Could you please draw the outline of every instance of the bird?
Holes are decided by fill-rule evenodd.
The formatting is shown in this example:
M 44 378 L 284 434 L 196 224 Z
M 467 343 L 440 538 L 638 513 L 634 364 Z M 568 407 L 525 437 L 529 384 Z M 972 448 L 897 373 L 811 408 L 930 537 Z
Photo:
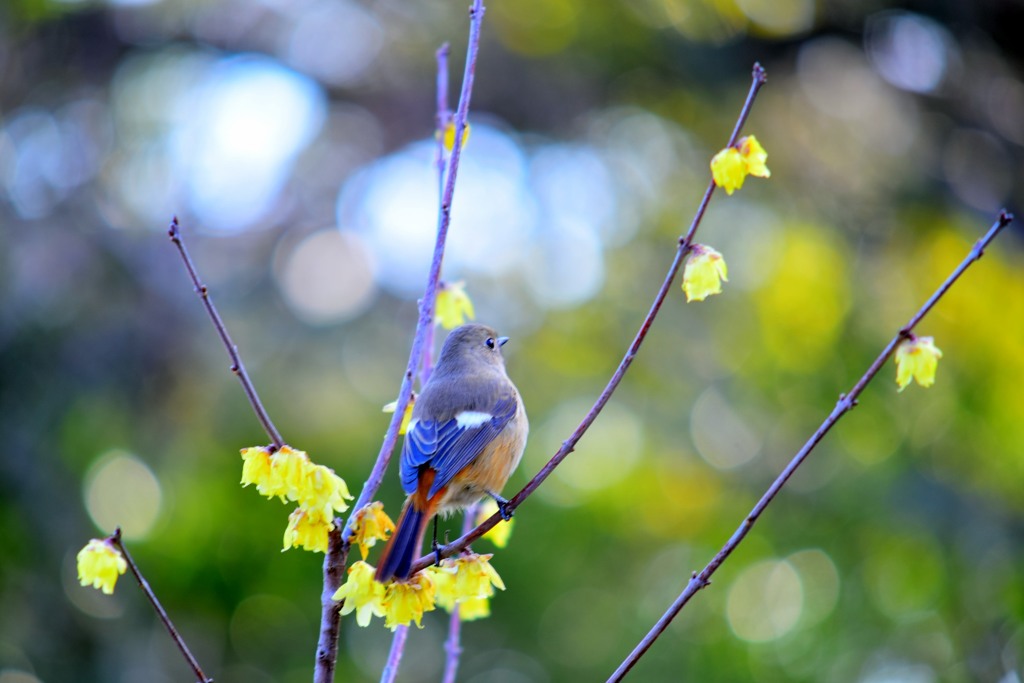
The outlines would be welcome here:
M 522 458 L 529 431 L 528 418 L 519 392 L 507 375 L 501 349 L 508 340 L 486 324 L 470 323 L 452 330 L 442 346 L 437 363 L 416 399 L 400 456 L 399 472 L 402 487 L 407 497 L 395 529 L 382 552 L 375 575 L 377 581 L 383 583 L 393 579 L 406 580 L 421 548 L 428 522 L 435 516 L 469 507 L 488 495 L 496 500 L 504 518 L 510 517 L 500 492 Z

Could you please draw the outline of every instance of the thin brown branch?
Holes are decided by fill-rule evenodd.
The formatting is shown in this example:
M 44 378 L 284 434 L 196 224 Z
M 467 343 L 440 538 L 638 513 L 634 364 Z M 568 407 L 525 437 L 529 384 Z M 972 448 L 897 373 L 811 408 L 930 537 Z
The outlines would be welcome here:
M 205 675 L 196 659 L 192 654 L 184 640 L 170 619 L 148 582 L 142 574 L 122 541 L 121 527 L 117 527 L 110 539 L 118 548 L 125 559 L 129 569 L 148 599 L 173 640 L 200 683 L 212 683 L 213 679 Z
M 200 298 L 232 362 L 231 371 L 237 376 L 256 415 L 275 448 L 279 449 L 286 443 L 271 420 L 260 399 L 242 361 L 237 347 L 233 342 L 224 323 L 210 297 L 208 288 L 201 282 L 196 268 L 188 253 L 180 232 L 178 220 L 175 215 L 168 230 L 169 238 L 177 248 L 192 281 L 195 291 Z
M 576 445 L 603 409 L 619 385 L 636 356 L 674 282 L 682 263 L 692 247 L 693 241 L 715 188 L 715 183 L 711 179 L 687 232 L 678 241 L 678 248 L 651 306 L 627 352 L 604 389 L 592 407 L 575 430 L 543 468 L 529 481 L 525 487 L 509 500 L 506 510 L 511 513 L 539 487 L 562 461 L 574 450 Z M 760 89 L 766 81 L 766 73 L 760 64 L 755 63 L 752 73 L 752 81 L 748 94 L 728 143 L 729 147 L 735 143 Z M 502 520 L 500 513 L 496 513 L 471 531 L 441 548 L 441 557 L 447 557 L 461 550 L 480 537 Z M 433 563 L 435 554 L 418 559 L 411 571 L 418 571 Z
M 904 327 L 899 330 L 848 393 L 841 395 L 832 411 L 779 475 L 722 548 L 701 572 L 693 574 L 684 590 L 609 679 L 609 683 L 620 681 L 651 646 L 694 595 L 709 584 L 711 576 L 744 539 L 765 509 L 775 498 L 785 484 L 839 419 L 856 406 L 858 397 L 889 359 L 900 342 L 909 337 L 914 328 L 954 284 L 971 264 L 981 258 L 986 247 L 1014 218 L 1004 210 L 983 238 L 979 239 L 964 259 Z
M 333 683 L 337 655 L 337 646 L 340 627 L 340 612 L 344 603 L 333 600 L 333 595 L 344 581 L 349 545 L 342 542 L 342 528 L 338 520 L 334 519 L 334 529 L 328 533 L 328 549 L 325 555 L 323 566 L 323 589 L 321 595 L 321 627 L 318 639 L 314 672 L 314 683 Z

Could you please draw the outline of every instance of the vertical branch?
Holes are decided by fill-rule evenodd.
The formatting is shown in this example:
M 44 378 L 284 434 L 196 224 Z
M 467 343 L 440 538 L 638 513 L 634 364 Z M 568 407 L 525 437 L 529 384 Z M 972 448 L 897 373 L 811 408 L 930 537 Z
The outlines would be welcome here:
M 175 627 L 147 581 L 141 573 L 122 540 L 121 528 L 117 527 L 110 539 L 118 548 L 125 559 L 129 569 L 153 607 L 155 611 L 196 677 L 198 683 L 212 683 L 213 679 L 206 676 L 182 637 Z
M 722 548 L 700 573 L 694 573 L 684 590 L 608 680 L 610 683 L 620 681 L 651 646 L 681 610 L 698 591 L 710 584 L 710 577 L 744 539 L 765 509 L 775 498 L 782 488 L 817 445 L 838 421 L 844 415 L 856 406 L 858 397 L 891 356 L 899 343 L 908 337 L 914 328 L 952 286 L 972 263 L 980 259 L 989 244 L 1014 218 L 1004 210 L 983 238 L 978 240 L 966 257 L 904 327 L 899 330 L 848 393 L 842 394 L 830 414 L 806 442 L 772 484 Z
M 437 66 L 436 89 L 436 104 L 437 108 L 435 120 L 436 132 L 436 154 L 435 163 L 437 172 L 439 208 L 444 201 L 444 186 L 446 163 L 444 146 L 445 130 L 452 116 L 448 108 L 448 56 L 450 52 L 450 47 L 448 43 L 444 43 L 435 53 Z M 425 385 L 429 378 L 433 368 L 433 354 L 435 325 L 429 325 L 420 370 L 420 386 Z
M 417 328 L 407 366 L 400 389 L 396 409 L 388 428 L 375 465 L 353 509 L 358 510 L 367 504 L 379 488 L 395 445 L 406 406 L 410 399 L 413 378 L 425 344 L 428 329 L 432 326 L 439 279 L 451 216 L 451 207 L 461 152 L 462 142 L 461 137 L 464 130 L 471 96 L 479 43 L 480 27 L 484 12 L 482 0 L 476 0 L 470 11 L 470 39 L 460 100 L 455 117 L 456 134 L 438 218 L 438 230 L 425 293 L 421 305 Z M 352 515 L 343 532 L 343 538 L 347 540 L 351 533 Z
M 342 540 L 340 520 L 334 519 L 334 528 L 328 533 L 328 547 L 323 564 L 323 588 L 321 596 L 321 625 L 316 653 L 316 661 L 314 671 L 314 683 L 333 683 L 337 656 L 337 646 L 340 627 L 340 613 L 343 603 L 334 601 L 333 596 L 344 580 L 349 545 Z M 353 514 L 360 509 L 355 507 Z
M 465 128 L 472 93 L 482 22 L 485 10 L 481 0 L 475 0 L 469 12 L 470 22 L 467 56 L 460 97 L 455 117 L 455 138 L 439 210 L 437 236 L 424 296 L 420 305 L 419 317 L 408 361 L 399 392 L 396 408 L 388 427 L 376 461 L 348 518 L 340 532 L 336 529 L 332 532 L 323 566 L 324 586 L 321 597 L 322 609 L 320 634 L 318 642 L 314 683 L 332 683 L 337 657 L 337 643 L 340 619 L 340 604 L 333 601 L 333 596 L 340 584 L 342 572 L 337 569 L 345 566 L 355 513 L 372 500 L 381 485 L 397 441 L 399 429 L 412 393 L 413 380 L 434 323 L 434 311 L 440 274 L 451 216 L 451 209 L 462 146 L 462 134 Z M 339 526 L 340 520 L 335 520 L 335 527 Z
M 271 420 L 260 399 L 240 357 L 237 346 L 233 342 L 222 319 L 211 300 L 208 289 L 201 281 L 196 268 L 188 253 L 180 233 L 178 220 L 175 215 L 168 230 L 169 238 L 177 248 L 187 270 L 194 287 L 215 327 L 220 338 L 232 361 L 231 370 L 238 378 L 249 401 L 257 417 L 276 449 L 280 449 L 285 442 Z
M 443 675 L 442 683 L 455 683 L 462 649 L 460 642 L 461 620 L 459 614 L 460 606 L 457 602 L 453 607 L 449 622 L 449 627 L 448 636 L 444 644 L 445 656 L 445 669 Z
M 649 310 L 625 355 L 604 389 L 576 429 L 544 467 L 529 481 L 525 487 L 509 500 L 506 509 L 511 513 L 539 487 L 560 463 L 574 450 L 576 445 L 603 409 L 622 380 L 636 356 L 665 299 L 686 256 L 692 247 L 693 241 L 715 188 L 715 182 L 711 179 L 687 232 L 678 241 L 678 247 L 674 258 Z M 752 82 L 728 144 L 732 146 L 736 141 L 744 123 L 748 117 L 758 92 L 766 81 L 766 72 L 760 64 L 755 63 L 752 72 Z M 467 546 L 496 525 L 503 517 L 496 513 L 467 534 L 442 547 L 440 551 L 442 557 L 447 557 Z M 418 559 L 411 571 L 417 571 L 432 563 L 434 555 Z
M 460 643 L 461 622 L 458 603 L 456 603 L 450 616 L 448 637 L 444 647 L 446 655 L 444 675 L 442 681 L 444 683 L 455 683 L 462 649 Z M 479 505 L 475 503 L 464 511 L 463 523 L 461 533 L 466 534 L 472 529 Z
M 396 678 L 404 651 L 404 648 L 408 634 L 409 627 L 404 625 L 396 627 L 394 634 L 390 651 L 384 668 L 382 672 L 381 683 L 394 683 Z
M 435 163 L 438 171 L 438 197 L 443 200 L 445 171 L 444 132 L 451 119 L 452 115 L 448 108 L 448 57 L 450 53 L 450 47 L 448 43 L 444 43 L 435 53 L 437 66 L 436 89 L 436 113 L 435 122 L 437 137 L 437 143 Z

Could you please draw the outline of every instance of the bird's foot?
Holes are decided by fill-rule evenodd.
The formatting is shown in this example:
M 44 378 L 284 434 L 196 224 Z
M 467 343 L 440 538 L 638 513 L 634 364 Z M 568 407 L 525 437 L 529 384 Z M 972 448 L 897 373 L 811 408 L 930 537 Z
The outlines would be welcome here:
M 503 520 L 507 522 L 513 517 L 513 511 L 510 507 L 509 501 L 498 494 L 487 490 L 487 494 L 493 498 L 497 504 L 499 512 Z

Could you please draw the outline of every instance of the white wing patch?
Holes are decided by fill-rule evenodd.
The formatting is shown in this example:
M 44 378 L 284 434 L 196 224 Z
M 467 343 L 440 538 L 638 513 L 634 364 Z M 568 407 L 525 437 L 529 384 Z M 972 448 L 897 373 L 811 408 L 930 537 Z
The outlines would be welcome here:
M 482 425 L 493 419 L 493 415 L 484 412 L 474 411 L 464 411 L 455 416 L 456 422 L 459 428 L 474 428 Z

